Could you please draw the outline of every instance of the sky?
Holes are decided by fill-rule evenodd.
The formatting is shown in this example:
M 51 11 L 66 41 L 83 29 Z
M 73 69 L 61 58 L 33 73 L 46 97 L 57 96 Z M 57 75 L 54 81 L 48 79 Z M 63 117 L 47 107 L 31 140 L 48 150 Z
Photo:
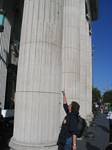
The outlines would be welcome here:
M 92 44 L 93 50 L 93 83 L 94 87 L 96 87 L 103 93 L 108 90 L 112 89 L 112 0 L 99 0 L 99 9 L 98 20 L 92 23 L 94 24 L 92 25 L 93 31 L 93 35 L 92 39 L 93 45 Z

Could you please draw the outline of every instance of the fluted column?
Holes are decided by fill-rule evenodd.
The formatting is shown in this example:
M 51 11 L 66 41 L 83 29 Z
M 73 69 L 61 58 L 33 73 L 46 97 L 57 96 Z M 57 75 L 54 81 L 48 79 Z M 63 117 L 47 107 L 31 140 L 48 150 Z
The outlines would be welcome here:
M 87 115 L 90 115 L 92 112 L 92 44 L 91 35 L 87 34 Z M 87 32 L 89 30 L 87 25 Z
M 81 1 L 79 0 L 64 0 L 64 4 L 63 19 L 63 37 L 62 48 L 63 56 L 62 54 L 63 70 L 62 72 L 63 76 L 63 87 L 61 88 L 65 89 L 68 101 L 70 102 L 74 100 L 78 101 L 79 103 L 80 93 L 80 56 L 80 42 L 79 38 L 80 34 L 80 5 Z
M 84 117 L 86 116 L 86 112 L 87 110 L 86 111 L 87 101 L 87 91 L 86 80 L 87 76 L 86 78 L 87 74 L 87 65 L 86 61 L 87 57 L 86 58 L 87 54 L 87 51 L 86 53 L 87 46 L 85 45 L 87 45 L 86 26 L 85 5 L 85 0 L 82 0 L 81 7 L 81 13 L 80 26 L 81 30 L 80 28 L 80 85 L 81 83 L 80 92 L 80 102 L 81 106 L 84 106 L 82 107 L 81 108 L 81 112 Z
M 91 79 L 92 72 L 91 71 L 91 47 L 90 49 L 91 42 L 90 38 L 91 38 L 89 34 L 89 26 L 88 22 L 86 18 L 85 9 L 85 0 L 82 0 L 81 7 L 81 11 L 80 28 L 80 105 L 82 106 L 81 109 L 81 113 L 84 117 L 88 117 L 86 116 L 91 113 L 92 107 L 91 103 L 92 105 L 91 88 L 92 88 Z
M 14 129 L 14 133 L 10 143 L 11 150 L 34 150 L 47 149 L 56 150 L 56 143 L 58 135 L 59 129 L 59 107 L 61 84 L 61 56 L 62 34 L 62 18 L 63 4 L 63 0 L 25 0 L 24 5 L 23 19 L 21 37 L 20 50 L 18 70 L 17 79 L 17 83 L 15 103 L 15 112 Z

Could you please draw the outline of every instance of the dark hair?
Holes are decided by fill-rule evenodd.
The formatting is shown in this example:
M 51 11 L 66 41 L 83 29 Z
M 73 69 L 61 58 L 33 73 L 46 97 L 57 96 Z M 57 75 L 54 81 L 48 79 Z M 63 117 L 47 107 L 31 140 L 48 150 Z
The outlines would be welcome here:
M 112 150 L 112 144 L 109 144 L 106 148 L 105 150 Z
M 72 100 L 71 107 L 71 112 L 79 112 L 80 106 L 77 102 L 73 101 Z

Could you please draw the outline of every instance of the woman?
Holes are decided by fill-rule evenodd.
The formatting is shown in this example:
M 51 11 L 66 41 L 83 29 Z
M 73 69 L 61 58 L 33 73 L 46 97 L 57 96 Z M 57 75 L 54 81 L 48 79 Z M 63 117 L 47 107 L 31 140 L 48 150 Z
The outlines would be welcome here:
M 78 118 L 80 105 L 76 102 L 74 101 L 69 105 L 67 104 L 67 100 L 65 94 L 65 93 L 66 92 L 62 91 L 63 97 L 63 106 L 66 113 L 66 115 L 63 121 L 61 129 L 58 140 L 57 145 L 58 143 L 58 150 L 77 150 L 77 135 L 78 131 L 77 130 Z

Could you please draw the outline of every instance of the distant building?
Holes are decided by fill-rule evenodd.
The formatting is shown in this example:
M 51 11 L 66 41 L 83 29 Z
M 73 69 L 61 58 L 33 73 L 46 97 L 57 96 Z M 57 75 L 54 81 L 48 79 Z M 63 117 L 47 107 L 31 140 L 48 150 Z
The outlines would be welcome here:
M 1 0 L 0 3 L 0 8 L 4 11 L 6 15 L 5 16 L 4 28 L 3 32 L 0 32 L 0 100 L 2 109 L 6 108 L 8 109 L 12 107 L 11 104 L 11 102 L 14 98 L 16 85 L 17 67 L 19 52 L 20 33 L 22 20 L 23 1 L 24 0 L 11 0 L 9 1 L 5 0 Z
M 61 90 L 65 89 L 66 94 L 69 102 L 73 100 L 78 101 L 81 107 L 81 115 L 86 118 L 92 113 L 92 51 L 91 40 L 92 32 L 91 25 L 92 21 L 96 20 L 98 15 L 98 0 L 52 0 L 54 1 L 46 0 L 13 0 L 7 1 L 5 0 L 0 3 L 0 7 L 6 12 L 6 16 L 5 20 L 4 29 L 0 34 L 0 75 L 0 101 L 2 104 L 2 108 L 12 108 L 11 101 L 15 98 L 15 113 L 14 134 L 9 146 L 14 150 L 23 149 L 50 149 L 54 150 L 58 148 L 55 147 L 60 125 L 60 120 L 62 103 Z M 16 76 L 17 78 L 17 86 L 16 83 Z M 22 22 L 22 28 L 20 27 Z

